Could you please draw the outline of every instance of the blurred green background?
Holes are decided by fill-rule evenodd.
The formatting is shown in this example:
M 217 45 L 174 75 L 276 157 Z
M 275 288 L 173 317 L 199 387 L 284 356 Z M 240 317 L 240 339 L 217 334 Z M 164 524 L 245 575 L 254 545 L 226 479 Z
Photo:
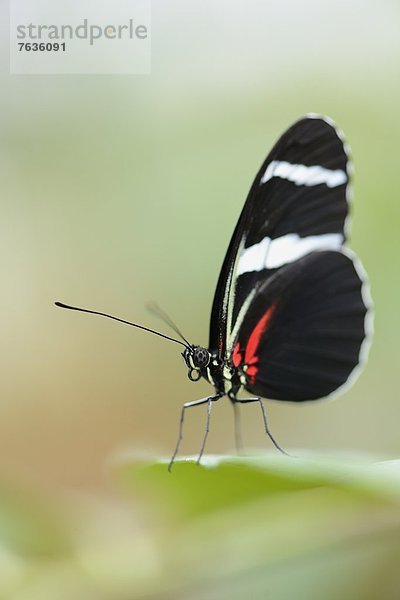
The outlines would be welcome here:
M 193 343 L 207 344 L 209 315 L 215 284 L 226 248 L 253 177 L 277 137 L 296 119 L 309 111 L 330 115 L 344 131 L 353 151 L 355 170 L 351 247 L 358 253 L 369 275 L 375 307 L 375 336 L 366 370 L 351 390 L 335 401 L 296 406 L 267 402 L 272 431 L 284 448 L 396 457 L 400 453 L 398 387 L 399 290 L 397 259 L 400 250 L 398 174 L 400 127 L 399 107 L 400 5 L 392 0 L 336 2 L 299 1 L 152 0 L 152 75 L 144 76 L 9 76 L 8 69 L 7 3 L 2 2 L 0 130 L 2 304 L 0 434 L 0 466 L 4 481 L 14 481 L 63 500 L 69 509 L 81 495 L 106 504 L 113 533 L 121 508 L 110 483 L 110 464 L 120 452 L 132 451 L 150 455 L 169 455 L 175 443 L 180 405 L 208 394 L 207 383 L 189 383 L 180 353 L 174 345 L 119 324 L 56 309 L 54 299 L 104 311 L 168 332 L 145 308 L 148 301 L 157 300 Z M 215 405 L 207 451 L 225 453 L 233 449 L 233 415 L 228 401 Z M 269 448 L 256 405 L 242 411 L 246 447 Z M 206 414 L 199 408 L 188 415 L 182 453 L 198 451 Z

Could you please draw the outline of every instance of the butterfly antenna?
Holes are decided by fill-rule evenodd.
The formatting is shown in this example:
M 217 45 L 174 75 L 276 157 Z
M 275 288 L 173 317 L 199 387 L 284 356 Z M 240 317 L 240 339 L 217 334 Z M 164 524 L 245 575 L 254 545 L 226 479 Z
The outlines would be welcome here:
M 191 345 L 184 336 L 174 322 L 169 316 L 156 302 L 151 302 L 147 304 L 148 310 L 157 316 L 173 330 L 187 345 L 187 346 L 191 347 Z
M 98 315 L 112 319 L 117 321 L 137 328 L 151 333 L 163 338 L 179 344 L 186 348 L 191 346 L 185 339 L 186 344 L 178 340 L 154 330 L 134 323 L 111 315 L 106 313 L 77 307 L 65 304 L 57 301 L 55 305 L 62 308 Z

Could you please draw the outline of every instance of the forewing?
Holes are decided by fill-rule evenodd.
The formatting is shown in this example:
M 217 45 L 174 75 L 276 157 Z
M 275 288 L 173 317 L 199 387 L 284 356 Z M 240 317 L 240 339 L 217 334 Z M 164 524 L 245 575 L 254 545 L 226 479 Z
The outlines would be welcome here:
M 348 157 L 341 133 L 329 119 L 311 115 L 300 120 L 288 129 L 278 141 L 261 167 L 254 181 L 233 235 L 221 270 L 214 298 L 210 326 L 210 349 L 217 350 L 222 358 L 227 359 L 231 356 L 235 336 L 250 303 L 260 287 L 281 267 L 292 262 L 313 251 L 326 249 L 339 250 L 345 241 L 345 223 L 348 211 L 347 195 L 346 191 L 349 178 Z
M 253 394 L 272 399 L 292 401 L 313 400 L 328 396 L 349 381 L 356 368 L 365 358 L 366 349 L 365 340 L 368 333 L 368 297 L 362 267 L 356 267 L 352 257 L 341 252 L 319 250 L 282 268 L 263 284 L 252 303 L 235 340 L 235 346 L 232 359 L 236 367 L 240 367 L 246 380 L 245 387 Z

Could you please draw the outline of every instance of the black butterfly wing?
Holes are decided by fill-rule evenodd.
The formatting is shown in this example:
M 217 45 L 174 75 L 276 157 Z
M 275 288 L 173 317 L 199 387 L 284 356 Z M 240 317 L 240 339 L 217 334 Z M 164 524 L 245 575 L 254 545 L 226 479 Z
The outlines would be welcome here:
M 366 350 L 365 341 L 368 324 L 366 320 L 368 300 L 361 266 L 356 267 L 352 257 L 341 252 L 318 250 L 280 269 L 261 285 L 251 304 L 236 337 L 232 360 L 242 373 L 244 385 L 252 394 L 272 399 L 294 401 L 312 400 L 328 396 L 348 381 Z
M 282 135 L 262 165 L 253 183 L 228 248 L 220 274 L 213 302 L 210 325 L 210 349 L 216 351 L 223 360 L 229 360 L 232 354 L 235 337 L 250 304 L 260 287 L 281 267 L 313 251 L 325 249 L 340 250 L 345 240 L 345 223 L 348 211 L 347 194 L 348 174 L 348 157 L 341 134 L 329 119 L 311 115 L 299 120 Z

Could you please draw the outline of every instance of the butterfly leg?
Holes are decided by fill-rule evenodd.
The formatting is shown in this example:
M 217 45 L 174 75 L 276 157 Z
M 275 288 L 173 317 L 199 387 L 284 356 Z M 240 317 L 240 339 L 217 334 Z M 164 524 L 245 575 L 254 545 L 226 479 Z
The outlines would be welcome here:
M 201 447 L 197 461 L 198 466 L 199 465 L 205 448 L 207 438 L 209 431 L 211 413 L 212 405 L 213 402 L 221 398 L 223 394 L 217 394 L 213 396 L 208 398 L 207 418 L 206 423 L 206 427 Z
M 236 450 L 239 454 L 243 449 L 243 445 L 241 429 L 241 418 L 239 408 L 237 401 L 233 401 L 234 415 L 234 420 L 235 440 Z
M 247 403 L 258 402 L 260 406 L 262 414 L 264 425 L 265 431 L 268 436 L 271 440 L 275 447 L 282 453 L 288 456 L 290 455 L 277 443 L 269 429 L 265 408 L 261 398 L 259 397 L 252 398 L 240 399 L 235 399 L 235 402 L 240 403 Z
M 174 462 L 179 450 L 180 444 L 183 438 L 183 432 L 184 418 L 186 409 L 199 405 L 208 404 L 207 414 L 206 429 L 201 448 L 199 457 L 197 462 L 199 462 L 203 453 L 209 429 L 212 402 L 218 399 L 222 396 L 218 394 L 218 395 L 207 397 L 196 401 L 185 403 L 182 407 L 180 418 L 179 431 L 177 443 L 169 464 L 168 469 L 170 473 Z

